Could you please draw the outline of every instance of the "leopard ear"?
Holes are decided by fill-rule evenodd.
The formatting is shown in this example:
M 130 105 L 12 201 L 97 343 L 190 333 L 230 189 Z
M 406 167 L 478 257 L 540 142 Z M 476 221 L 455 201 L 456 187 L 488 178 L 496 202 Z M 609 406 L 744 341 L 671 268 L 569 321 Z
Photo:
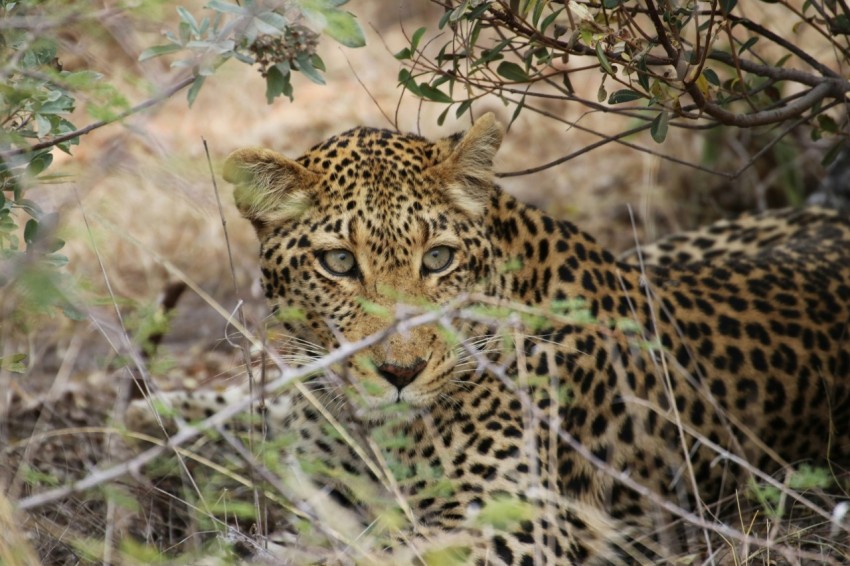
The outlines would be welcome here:
M 310 171 L 301 165 L 271 150 L 255 148 L 237 150 L 230 154 L 224 163 L 223 176 L 225 180 L 236 185 L 234 196 L 237 207 L 245 218 L 251 221 L 259 235 L 270 225 L 278 222 L 297 218 L 313 205 L 312 195 L 315 186 L 320 180 L 320 175 Z
M 438 175 L 446 193 L 458 207 L 474 218 L 481 216 L 486 208 L 493 187 L 493 160 L 504 136 L 504 129 L 501 123 L 497 121 L 493 113 L 487 113 L 480 117 L 455 145 L 450 155 L 445 160 L 434 167 L 434 172 Z

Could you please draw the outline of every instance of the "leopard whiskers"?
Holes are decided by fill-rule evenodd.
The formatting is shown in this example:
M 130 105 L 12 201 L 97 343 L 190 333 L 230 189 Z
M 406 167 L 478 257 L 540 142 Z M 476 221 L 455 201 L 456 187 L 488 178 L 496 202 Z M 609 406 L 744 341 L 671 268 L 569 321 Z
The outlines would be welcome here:
M 321 345 L 294 335 L 285 335 L 275 341 L 275 345 L 279 345 L 292 346 L 298 349 L 318 355 L 323 355 L 328 353 L 326 348 Z
M 481 335 L 463 341 L 457 346 L 456 351 L 458 361 L 457 366 L 481 355 L 485 356 L 492 353 L 498 353 L 503 351 L 500 335 Z
M 462 403 L 457 399 L 445 393 L 439 393 L 436 403 L 440 406 L 444 408 L 453 409 L 458 409 L 462 408 Z

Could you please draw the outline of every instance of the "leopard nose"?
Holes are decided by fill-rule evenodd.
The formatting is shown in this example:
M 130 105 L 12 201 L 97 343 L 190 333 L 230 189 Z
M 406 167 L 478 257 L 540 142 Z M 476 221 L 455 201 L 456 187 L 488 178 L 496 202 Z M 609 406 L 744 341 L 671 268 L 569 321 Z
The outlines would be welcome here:
M 388 382 L 400 391 L 405 387 L 414 381 L 424 368 L 426 364 L 425 360 L 418 358 L 411 365 L 403 366 L 390 363 L 383 363 L 377 367 L 377 372 Z

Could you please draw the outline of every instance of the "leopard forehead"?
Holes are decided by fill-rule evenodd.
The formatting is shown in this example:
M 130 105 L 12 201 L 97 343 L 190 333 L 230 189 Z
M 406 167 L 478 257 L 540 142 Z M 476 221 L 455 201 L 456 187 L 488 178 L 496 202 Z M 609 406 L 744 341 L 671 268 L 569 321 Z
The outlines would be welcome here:
M 296 161 L 309 170 L 321 174 L 323 181 L 320 199 L 340 210 L 351 210 L 354 203 L 369 208 L 377 206 L 396 209 L 404 202 L 431 198 L 440 199 L 435 187 L 423 182 L 423 173 L 431 167 L 447 159 L 458 135 L 436 143 L 414 134 L 406 134 L 383 129 L 357 127 L 330 138 L 313 147 Z
M 469 216 L 461 213 L 445 190 L 439 175 L 431 175 L 429 170 L 448 159 L 459 138 L 459 134 L 433 142 L 417 135 L 365 127 L 357 127 L 329 138 L 313 147 L 295 161 L 318 176 L 318 182 L 311 196 L 312 204 L 302 216 L 268 233 L 261 241 L 265 260 L 282 261 L 270 250 L 301 248 L 324 249 L 345 248 L 368 255 L 373 262 L 396 267 L 420 254 L 426 246 L 448 245 L 458 247 L 463 240 L 468 248 L 482 239 Z

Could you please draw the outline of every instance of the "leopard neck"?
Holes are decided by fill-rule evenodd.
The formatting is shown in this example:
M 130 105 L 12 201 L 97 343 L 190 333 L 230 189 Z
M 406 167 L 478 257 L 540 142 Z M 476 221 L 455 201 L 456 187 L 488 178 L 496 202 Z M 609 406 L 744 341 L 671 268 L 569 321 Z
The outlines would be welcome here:
M 621 263 L 592 237 L 567 221 L 555 219 L 536 207 L 523 203 L 498 188 L 492 197 L 486 220 L 491 241 L 495 243 L 494 254 L 496 258 L 493 279 L 493 293 L 503 299 L 544 308 L 557 303 L 583 302 L 593 315 L 610 310 L 609 301 L 613 298 L 638 289 L 641 271 L 633 266 Z

